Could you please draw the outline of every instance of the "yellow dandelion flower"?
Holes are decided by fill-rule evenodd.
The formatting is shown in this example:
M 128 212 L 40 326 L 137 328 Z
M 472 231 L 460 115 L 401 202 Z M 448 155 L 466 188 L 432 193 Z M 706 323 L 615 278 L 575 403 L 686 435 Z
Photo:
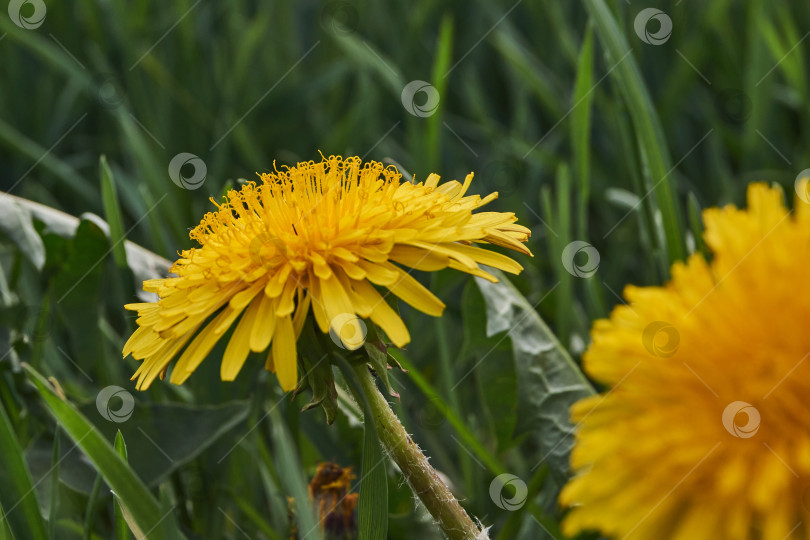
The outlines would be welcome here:
M 561 503 L 572 508 L 564 524 L 567 534 L 594 528 L 615 538 L 713 540 L 810 538 L 810 360 L 810 303 L 804 295 L 810 263 L 810 205 L 797 198 L 795 215 L 785 208 L 781 191 L 756 183 L 748 188 L 748 210 L 730 206 L 705 210 L 706 241 L 714 255 L 710 263 L 698 254 L 672 267 L 672 280 L 664 287 L 626 287 L 625 295 L 630 304 L 615 308 L 609 320 L 596 321 L 592 333 L 592 344 L 583 359 L 586 372 L 610 389 L 574 404 L 573 417 L 579 426 L 571 463 L 577 474 L 561 493 Z
M 497 192 L 487 196 L 465 195 L 473 178 L 472 172 L 464 181 L 439 182 L 439 176 L 432 174 L 422 183 L 406 182 L 397 170 L 373 161 L 363 164 L 359 158 L 331 157 L 260 175 L 261 182 L 250 182 L 231 192 L 215 212 L 208 213 L 190 235 L 201 247 L 183 251 L 171 270 L 176 277 L 144 281 L 144 290 L 158 294 L 158 302 L 126 305 L 127 309 L 138 311 L 137 328 L 122 351 L 143 362 L 135 374 L 138 389 L 146 389 L 159 374 L 162 378 L 173 359 L 179 355 L 169 380 L 181 385 L 231 327 L 235 327 L 221 361 L 221 379 L 234 380 L 250 352 L 269 351 L 265 366 L 276 374 L 284 391 L 293 389 L 297 381 L 297 340 L 310 309 L 321 332 L 337 331 L 351 350 L 360 346 L 362 329 L 357 316 L 372 320 L 398 348 L 409 342 L 410 334 L 395 310 L 384 300 L 389 292 L 422 312 L 439 317 L 445 305 L 403 268 L 432 271 L 449 267 L 494 281 L 479 263 L 517 274 L 523 268 L 509 257 L 472 244 L 493 244 L 531 255 L 523 243 L 531 234 L 512 213 L 472 212 L 497 198 Z

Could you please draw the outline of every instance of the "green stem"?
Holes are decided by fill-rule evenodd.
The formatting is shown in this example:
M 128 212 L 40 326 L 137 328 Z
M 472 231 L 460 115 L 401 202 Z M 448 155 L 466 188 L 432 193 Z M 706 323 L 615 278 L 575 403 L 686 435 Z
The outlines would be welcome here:
M 427 458 L 412 440 L 378 388 L 373 377 L 365 365 L 354 367 L 368 401 L 375 420 L 380 441 L 388 454 L 399 467 L 412 489 L 450 540 L 489 539 L 487 532 L 480 530 L 461 506 L 430 464 Z

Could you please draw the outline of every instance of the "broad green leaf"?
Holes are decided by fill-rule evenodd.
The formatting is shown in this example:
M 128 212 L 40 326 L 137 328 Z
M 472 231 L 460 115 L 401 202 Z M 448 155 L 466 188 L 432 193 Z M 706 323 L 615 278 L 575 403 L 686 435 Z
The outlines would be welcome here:
M 30 381 L 34 384 L 48 411 L 75 443 L 93 463 L 121 503 L 124 514 L 133 532 L 140 531 L 143 537 L 148 536 L 149 540 L 158 540 L 166 538 L 182 538 L 181 532 L 167 530 L 170 521 L 160 523 L 166 512 L 134 472 L 121 458 L 110 444 L 92 424 L 70 403 L 55 393 L 48 381 L 30 366 L 24 365 Z
M 102 301 L 102 279 L 106 260 L 109 253 L 109 240 L 94 221 L 83 219 L 77 228 L 73 240 L 69 243 L 67 257 L 60 269 L 54 275 L 51 281 L 51 288 L 59 318 L 66 328 L 71 338 L 71 344 L 67 353 L 85 361 L 96 363 L 105 357 L 103 343 L 98 323 Z M 57 372 L 58 375 L 65 376 L 65 372 Z M 70 371 L 76 368 L 70 367 Z
M 499 270 L 489 269 L 500 281 L 495 284 L 480 278 L 474 278 L 485 299 L 487 316 L 487 335 L 492 336 L 506 331 L 511 341 L 518 380 L 518 430 L 536 434 L 541 454 L 538 458 L 538 465 L 542 462 L 548 463 L 553 476 L 560 480 L 566 479 L 569 471 L 569 454 L 573 444 L 573 427 L 571 423 L 569 409 L 574 402 L 593 393 L 593 389 L 582 372 L 530 304 Z
M 8 236 L 10 240 L 14 242 L 26 258 L 39 270 L 43 268 L 45 261 L 45 247 L 41 238 L 34 227 L 30 210 L 19 204 L 12 198 L 4 193 L 0 193 L 0 232 Z
M 462 308 L 464 328 L 464 348 L 461 356 L 468 364 L 476 366 L 473 374 L 487 418 L 498 443 L 498 449 L 502 451 L 515 444 L 514 432 L 517 421 L 517 409 L 518 401 L 516 372 L 511 357 L 511 352 L 508 341 L 493 337 L 488 337 L 486 331 L 486 308 L 481 293 L 472 280 L 468 280 L 462 295 Z
M 176 403 L 159 404 L 138 402 L 130 421 L 119 423 L 108 421 L 99 413 L 95 400 L 79 407 L 79 412 L 92 422 L 107 440 L 118 439 L 117 430 L 125 437 L 129 451 L 129 465 L 148 487 L 155 487 L 175 471 L 180 470 L 207 449 L 229 430 L 243 422 L 247 414 L 248 404 L 241 401 L 211 406 L 199 406 Z M 71 446 L 62 444 L 61 455 L 62 464 L 60 480 L 72 490 L 86 495 L 91 492 L 96 472 Z M 38 439 L 25 450 L 26 460 L 35 482 L 39 481 L 49 472 L 51 447 L 46 440 Z M 113 409 L 120 408 L 119 402 L 111 403 Z
M 249 412 L 249 403 L 245 401 L 232 402 L 213 406 L 172 403 L 136 403 L 130 418 L 119 423 L 105 419 L 99 411 L 95 400 L 80 406 L 79 411 L 91 421 L 107 440 L 114 440 L 119 432 L 126 442 L 129 465 L 147 486 L 154 487 L 208 448 L 225 433 L 243 422 Z M 120 407 L 118 400 L 109 402 L 111 412 Z
M 50 207 L 22 198 L 3 193 L 0 197 L 0 211 L 5 212 L 2 201 L 11 201 L 30 212 L 34 219 L 46 225 L 42 235 L 51 234 L 65 238 L 74 238 L 80 223 L 80 219 Z M 140 290 L 141 282 L 149 279 L 165 277 L 172 265 L 172 262 L 130 241 L 124 241 L 128 263 L 138 283 L 136 289 Z M 108 235 L 108 226 L 101 219 L 96 217 L 92 222 Z
M 91 492 L 97 473 L 93 466 L 85 460 L 72 442 L 66 444 L 63 440 L 60 444 L 60 464 L 59 479 L 60 483 L 75 492 L 87 495 Z M 39 437 L 25 448 L 25 459 L 35 484 L 45 488 L 47 482 L 52 465 L 53 444 L 46 437 Z M 39 493 L 46 496 L 45 489 Z
M 0 487 L 0 505 L 3 511 L 3 517 L 16 538 L 46 538 L 47 534 L 45 525 L 37 502 L 36 495 L 29 470 L 24 460 L 22 449 L 4 407 L 0 405 L 0 463 Z

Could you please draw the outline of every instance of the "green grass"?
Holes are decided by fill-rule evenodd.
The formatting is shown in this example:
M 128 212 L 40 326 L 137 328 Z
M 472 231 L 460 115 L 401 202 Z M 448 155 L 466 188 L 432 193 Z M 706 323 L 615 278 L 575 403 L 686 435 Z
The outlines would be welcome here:
M 518 257 L 527 270 L 510 287 L 482 291 L 466 276 L 444 271 L 429 278 L 430 288 L 449 305 L 440 321 L 403 308 L 414 342 L 395 354 L 409 371 L 389 373 L 402 401 L 392 404 L 406 427 L 470 512 L 492 527 L 492 538 L 561 538 L 556 493 L 564 480 L 570 438 L 537 420 L 548 410 L 540 361 L 522 343 L 540 338 L 554 344 L 547 357 L 579 382 L 582 396 L 591 390 L 576 368 L 593 321 L 608 314 L 626 284 L 659 284 L 667 280 L 670 263 L 703 249 L 699 209 L 742 201 L 747 182 L 777 182 L 791 195 L 795 176 L 810 164 L 810 103 L 806 43 L 810 13 L 796 5 L 759 2 L 661 3 L 675 29 L 666 44 L 645 44 L 632 25 L 641 6 L 604 0 L 452 3 L 425 1 L 392 5 L 362 1 L 281 3 L 192 1 L 135 3 L 80 0 L 49 3 L 42 27 L 24 31 L 0 13 L 0 189 L 55 210 L 29 209 L 0 194 L 0 512 L 0 538 L 123 538 L 124 521 L 155 538 L 289 538 L 293 527 L 303 534 L 317 518 L 305 502 L 306 484 L 323 459 L 354 467 L 359 480 L 370 456 L 358 412 L 343 401 L 335 424 L 327 427 L 322 409 L 299 412 L 310 396 L 285 397 L 253 358 L 233 384 L 218 381 L 218 348 L 182 388 L 162 382 L 139 394 L 128 381 L 137 364 L 119 353 L 135 322 L 121 307 L 135 298 L 141 281 L 189 245 L 188 231 L 230 185 L 280 165 L 337 153 L 393 163 L 420 181 L 434 170 L 448 180 L 476 171 L 473 192 L 501 192 L 492 209 L 515 212 L 532 230 L 533 259 Z M 440 537 L 390 464 L 374 489 L 387 484 L 388 533 L 390 538 Z M 180 189 L 168 176 L 169 162 L 182 151 L 200 156 L 208 172 L 199 190 Z M 94 403 L 100 390 L 112 384 L 133 393 L 133 416 L 122 423 L 105 420 Z M 415 79 L 433 84 L 441 98 L 434 115 L 410 115 L 401 101 L 402 88 Z M 528 485 L 528 501 L 515 511 L 503 510 L 489 494 L 491 481 L 507 472 Z M 600 265 L 591 277 L 571 276 L 560 259 L 572 241 L 588 242 L 599 253 Z M 532 321 L 526 327 L 493 311 L 490 294 L 503 294 Z M 372 523 L 384 502 L 362 508 L 361 523 Z M 75 227 L 56 211 L 82 218 Z

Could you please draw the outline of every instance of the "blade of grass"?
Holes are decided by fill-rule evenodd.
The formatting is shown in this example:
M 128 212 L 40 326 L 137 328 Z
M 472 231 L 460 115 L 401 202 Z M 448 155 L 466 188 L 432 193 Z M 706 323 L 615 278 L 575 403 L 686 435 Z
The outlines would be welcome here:
M 266 497 L 269 502 L 268 508 L 274 528 L 279 531 L 283 530 L 282 522 L 286 520 L 287 509 L 286 505 L 286 501 L 279 487 L 280 483 L 273 459 L 266 443 L 262 437 L 255 437 L 259 464 L 258 471 L 263 489 Z
M 776 73 L 776 68 L 769 52 L 763 28 L 771 18 L 770 14 L 772 2 L 750 2 L 745 5 L 746 23 L 744 31 L 746 35 L 744 57 L 745 57 L 743 85 L 751 101 L 750 115 L 744 125 L 742 160 L 741 170 L 753 170 L 761 164 L 767 150 L 769 159 L 780 159 L 772 155 L 772 151 L 764 142 L 758 132 L 765 132 L 773 111 L 773 90 Z M 742 33 L 744 29 L 738 29 Z
M 270 411 L 270 425 L 277 471 L 282 485 L 286 491 L 295 501 L 295 517 L 298 525 L 298 529 L 304 537 L 313 539 L 322 538 L 321 526 L 309 498 L 307 484 L 299 457 L 299 453 L 296 448 L 285 421 L 278 409 L 274 407 Z
M 26 156 L 63 181 L 84 201 L 94 201 L 98 198 L 95 190 L 88 181 L 76 172 L 72 166 L 49 151 L 38 143 L 32 140 L 11 125 L 0 119 L 0 141 L 4 142 L 12 151 Z M 26 177 L 12 180 L 17 183 Z
M 95 479 L 90 495 L 89 495 L 85 511 L 85 516 L 83 530 L 83 540 L 90 540 L 92 536 L 92 526 L 95 515 L 95 508 L 97 504 L 103 482 L 102 476 L 98 474 Z
M 50 490 L 49 527 L 51 538 L 56 538 L 56 524 L 58 512 L 59 500 L 59 488 L 60 468 L 61 451 L 60 436 L 61 430 L 57 427 L 54 436 L 52 455 L 51 481 Z
M 454 379 L 453 372 L 453 357 L 451 356 L 450 347 L 448 340 L 448 331 L 446 318 L 441 317 L 437 317 L 434 322 L 438 349 L 441 390 L 453 413 L 460 417 L 462 414 L 458 393 L 452 392 L 452 387 Z M 460 463 L 465 485 L 472 486 L 473 478 L 472 461 L 466 453 L 459 454 Z M 438 283 L 439 274 L 432 275 L 432 289 L 436 290 Z
M 447 13 L 442 19 L 432 73 L 432 82 L 442 99 L 446 96 L 448 80 L 444 75 L 449 68 L 452 58 L 454 27 L 453 18 Z M 428 170 L 434 171 L 440 169 L 439 154 L 441 148 L 442 120 L 444 116 L 441 105 L 434 114 L 428 117 L 425 137 L 426 165 Z
M 146 487 L 133 471 L 120 457 L 94 426 L 71 404 L 56 393 L 47 380 L 29 365 L 23 364 L 24 368 L 46 406 L 48 411 L 92 462 L 120 501 L 125 515 L 129 516 L 130 529 L 134 526 L 151 540 L 159 540 L 167 537 L 167 533 L 176 538 L 184 538 L 179 531 L 166 531 L 160 525 L 166 513 Z
M 124 518 L 121 506 L 117 498 L 114 498 L 115 540 L 129 540 L 129 529 L 125 519 Z M 122 460 L 122 461 L 127 462 L 127 453 L 126 444 L 120 430 L 118 430 L 114 442 L 114 448 L 116 452 Z
M 106 159 L 106 156 L 102 154 L 99 161 L 101 187 L 103 204 L 108 225 L 110 238 L 113 248 L 113 253 L 114 259 L 118 267 L 123 268 L 127 268 L 126 247 L 124 240 L 124 228 L 116 189 L 112 173 Z
M 681 218 L 669 176 L 672 168 L 671 160 L 659 119 L 636 62 L 630 53 L 631 49 L 604 0 L 586 0 L 586 5 L 601 42 L 611 61 L 611 75 L 617 83 L 626 101 L 634 127 L 641 155 L 647 190 L 653 194 L 654 198 L 648 197 L 645 202 L 656 207 L 661 214 L 661 226 L 656 228 L 656 240 L 661 249 L 660 263 L 666 275 L 671 263 L 684 258 L 684 251 Z
M 15 540 L 11 530 L 10 530 L 8 521 L 5 517 L 5 513 L 3 509 L 2 505 L 0 505 L 0 540 Z
M 542 508 L 537 505 L 534 501 L 535 497 L 541 490 L 549 474 L 549 468 L 544 465 L 537 469 L 530 480 L 527 486 L 527 495 L 526 504 L 520 508 L 510 513 L 506 522 L 497 535 L 496 540 L 507 540 L 518 537 L 519 532 L 523 525 L 526 512 L 530 513 L 539 524 L 556 540 L 561 540 L 565 538 L 559 529 L 559 525 L 558 521 L 545 514 Z
M 406 83 L 405 79 L 395 62 L 391 61 L 372 44 L 362 40 L 354 34 L 336 36 L 335 40 L 347 57 L 353 61 L 358 66 L 369 70 L 377 75 L 391 92 L 399 98 L 401 92 Z
M 259 511 L 252 505 L 254 501 L 251 501 L 246 498 L 237 496 L 235 500 L 240 509 L 250 521 L 256 525 L 262 532 L 265 536 L 271 540 L 282 540 L 282 538 L 265 519 L 263 513 Z
M 47 538 L 47 531 L 37 501 L 34 487 L 28 467 L 25 461 L 22 448 L 4 408 L 0 406 L 0 457 L 3 465 L 0 469 L 0 503 L 4 511 L 3 517 L 16 538 Z
M 561 163 L 557 170 L 556 181 L 557 196 L 556 207 L 556 219 L 552 220 L 552 226 L 558 233 L 557 243 L 559 249 L 552 260 L 559 261 L 563 250 L 572 240 L 571 191 L 571 181 L 569 168 L 566 163 Z M 565 348 L 569 347 L 574 300 L 572 275 L 559 263 L 555 265 L 558 270 L 559 287 L 557 315 L 558 327 L 558 337 Z M 554 217 L 551 213 L 548 217 Z
M 398 351 L 390 350 L 391 354 L 408 373 L 409 377 L 431 403 L 435 404 L 440 413 L 449 421 L 458 434 L 460 439 L 477 458 L 481 460 L 493 474 L 498 475 L 507 472 L 505 467 L 498 460 L 478 439 L 461 419 L 450 408 L 427 380 L 407 358 Z
M 519 32 L 505 19 L 501 24 L 497 25 L 492 35 L 492 44 L 506 63 L 512 68 L 520 80 L 535 96 L 552 117 L 559 118 L 565 114 L 565 104 L 559 93 L 555 73 L 541 62 L 519 38 Z
M 573 158 L 573 172 L 574 180 L 578 188 L 577 201 L 577 237 L 582 240 L 586 240 L 588 222 L 587 208 L 590 195 L 590 148 L 591 106 L 594 94 L 593 89 L 593 35 L 592 28 L 589 24 L 577 63 L 577 70 L 572 101 L 574 105 L 571 115 L 571 143 Z
M 372 411 L 367 398 L 362 389 L 360 381 L 347 361 L 341 357 L 336 356 L 341 373 L 349 385 L 356 400 L 363 410 L 363 419 L 364 433 L 358 515 L 359 528 L 358 530 L 359 538 L 379 540 L 387 539 L 388 525 L 388 493 L 386 464 Z

